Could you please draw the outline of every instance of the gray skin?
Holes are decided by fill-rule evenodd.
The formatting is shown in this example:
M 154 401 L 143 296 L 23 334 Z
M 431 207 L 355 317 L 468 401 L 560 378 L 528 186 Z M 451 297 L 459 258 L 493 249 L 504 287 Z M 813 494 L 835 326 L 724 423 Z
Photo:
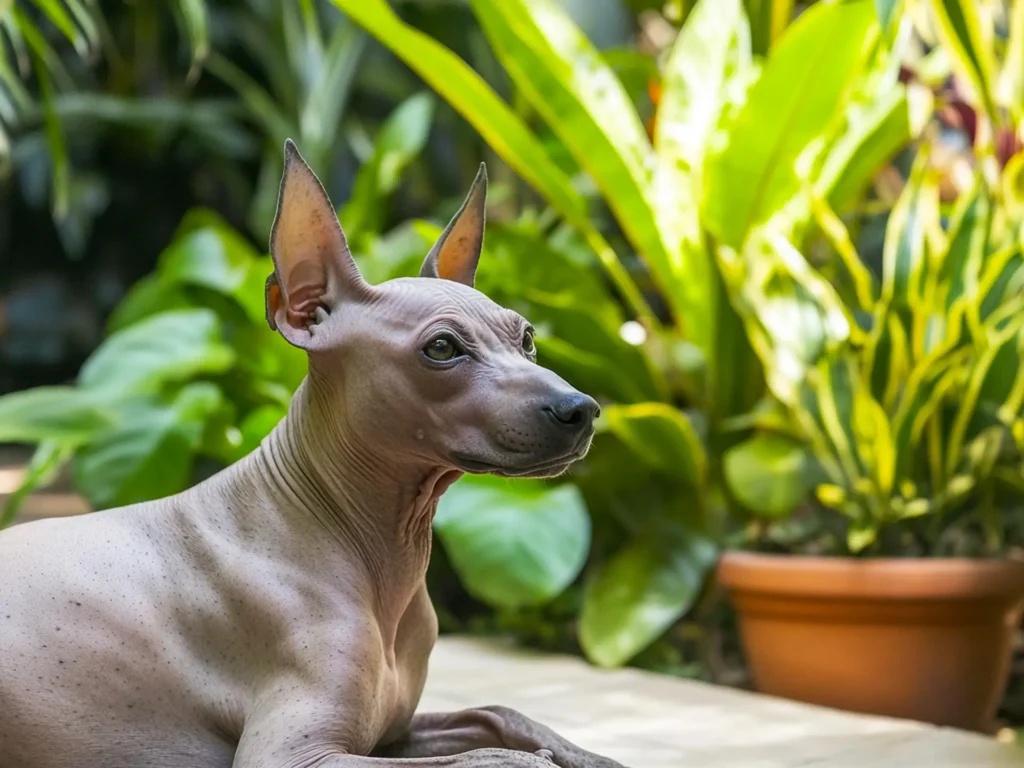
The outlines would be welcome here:
M 9 768 L 408 768 L 421 767 L 621 768 L 617 762 L 586 752 L 515 711 L 495 706 L 444 714 L 415 714 L 438 624 L 424 585 L 437 498 L 466 471 L 537 477 L 559 474 L 588 450 L 598 405 L 532 360 L 532 333 L 523 317 L 497 305 L 471 287 L 483 238 L 486 179 L 482 169 L 464 205 L 426 258 L 421 277 L 368 286 L 357 270 L 326 192 L 290 141 L 271 244 L 276 269 L 267 284 L 268 321 L 290 342 L 308 351 L 309 371 L 285 418 L 252 454 L 206 481 L 174 497 L 69 519 L 32 522 L 0 533 L 0 767 Z

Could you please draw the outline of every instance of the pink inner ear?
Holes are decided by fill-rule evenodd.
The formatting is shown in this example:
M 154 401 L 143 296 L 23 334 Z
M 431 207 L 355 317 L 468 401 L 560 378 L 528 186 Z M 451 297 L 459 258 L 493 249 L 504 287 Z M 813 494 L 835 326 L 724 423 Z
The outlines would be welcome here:
M 290 273 L 286 283 L 288 287 L 287 306 L 287 316 L 289 324 L 297 328 L 305 328 L 315 319 L 316 309 L 320 307 L 327 308 L 324 299 L 327 289 L 326 272 L 317 259 L 300 261 Z

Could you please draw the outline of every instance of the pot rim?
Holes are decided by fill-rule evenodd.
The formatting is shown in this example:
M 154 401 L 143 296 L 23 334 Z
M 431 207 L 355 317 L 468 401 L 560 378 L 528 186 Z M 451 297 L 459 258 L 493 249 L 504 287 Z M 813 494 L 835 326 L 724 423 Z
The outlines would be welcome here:
M 984 598 L 1024 598 L 1024 560 L 952 558 L 859 558 L 771 554 L 729 550 L 721 556 L 717 569 L 718 579 L 727 591 L 780 594 L 796 597 L 842 597 L 856 599 L 893 599 L 957 600 Z

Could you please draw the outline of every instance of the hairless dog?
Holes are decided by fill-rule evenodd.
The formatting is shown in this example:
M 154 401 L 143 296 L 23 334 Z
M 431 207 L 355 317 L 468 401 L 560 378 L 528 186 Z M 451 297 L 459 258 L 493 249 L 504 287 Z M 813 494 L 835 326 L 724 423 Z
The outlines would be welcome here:
M 266 285 L 267 320 L 286 340 L 308 352 L 309 373 L 293 397 L 288 414 L 253 454 L 176 496 L 70 519 L 36 521 L 0 534 L 0 767 L 5 768 L 483 768 L 498 767 L 622 768 L 613 761 L 587 752 L 513 710 L 492 706 L 443 714 L 416 714 L 438 625 L 424 584 L 438 497 L 464 473 L 491 473 L 511 478 L 558 475 L 588 450 L 599 405 L 535 362 L 533 330 L 519 314 L 498 306 L 472 287 L 484 233 L 486 178 L 483 166 L 465 202 L 425 259 L 420 276 L 369 286 L 357 268 L 326 192 L 289 140 L 271 246 L 275 271 Z

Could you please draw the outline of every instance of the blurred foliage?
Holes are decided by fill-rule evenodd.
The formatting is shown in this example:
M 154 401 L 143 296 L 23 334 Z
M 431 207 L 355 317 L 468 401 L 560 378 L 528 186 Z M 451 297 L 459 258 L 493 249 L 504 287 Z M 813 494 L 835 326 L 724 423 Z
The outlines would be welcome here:
M 559 139 L 559 154 L 531 126 L 531 116 L 505 102 L 474 72 L 440 44 L 402 22 L 383 0 L 334 2 L 391 49 L 467 119 L 493 147 L 591 247 L 639 329 L 640 343 L 633 351 L 653 374 L 645 391 L 624 392 L 612 376 L 624 369 L 604 355 L 582 370 L 559 342 L 546 347 L 574 383 L 612 402 L 591 456 L 574 475 L 600 525 L 580 615 L 580 641 L 590 659 L 605 666 L 623 663 L 652 642 L 692 607 L 734 521 L 735 506 L 722 480 L 722 454 L 750 429 L 736 424 L 765 394 L 761 368 L 728 296 L 717 265 L 719 245 L 740 245 L 757 226 L 785 214 L 794 240 L 814 222 L 802 186 L 817 183 L 821 195 L 830 195 L 841 177 L 845 185 L 835 205 L 847 206 L 862 194 L 874 171 L 911 138 L 906 100 L 891 100 L 871 119 L 860 119 L 854 107 L 874 102 L 881 91 L 900 87 L 888 44 L 879 33 L 872 2 L 817 3 L 779 38 L 768 58 L 758 57 L 742 2 L 704 2 L 687 9 L 685 25 L 659 58 L 657 110 L 649 133 L 620 79 L 573 21 L 553 0 L 469 3 L 517 94 Z M 605 232 L 636 253 L 650 273 L 658 301 L 653 303 Z M 596 195 L 578 192 L 580 171 L 594 181 Z M 810 151 L 816 155 L 803 179 L 795 169 Z M 590 214 L 597 199 L 612 218 Z
M 189 211 L 149 273 L 120 298 L 107 323 L 108 337 L 87 359 L 73 387 L 45 387 L 0 398 L 0 440 L 38 444 L 25 488 L 9 500 L 4 524 L 30 489 L 46 484 L 69 462 L 78 487 L 98 507 L 171 494 L 250 451 L 276 425 L 305 369 L 305 359 L 270 333 L 263 319 L 264 242 L 279 178 L 281 142 L 291 135 L 331 191 L 357 260 L 371 283 L 412 274 L 455 206 L 462 173 L 487 157 L 494 178 L 479 290 L 530 318 L 538 330 L 539 361 L 601 400 L 604 412 L 592 450 L 567 478 L 550 482 L 465 478 L 443 497 L 434 527 L 441 544 L 429 577 L 443 627 L 507 632 L 611 666 L 628 663 L 728 679 L 735 631 L 707 579 L 722 546 L 747 545 L 780 551 L 872 555 L 1002 554 L 1024 542 L 1021 496 L 1024 391 L 1022 289 L 1024 2 L 835 0 L 559 3 L 554 0 L 470 0 L 465 4 L 335 0 L 330 3 L 185 3 L 157 12 L 136 6 L 116 18 L 148 29 L 165 13 L 179 20 L 178 78 L 169 96 L 87 79 L 75 48 L 58 58 L 75 63 L 70 84 L 45 85 L 36 64 L 2 94 L 23 110 L 0 112 L 17 167 L 41 156 L 52 171 L 53 214 L 61 222 L 58 131 L 106 122 L 163 137 L 159 151 L 186 143 L 214 169 L 226 204 Z M 16 0 L 18 25 L 61 26 Z

